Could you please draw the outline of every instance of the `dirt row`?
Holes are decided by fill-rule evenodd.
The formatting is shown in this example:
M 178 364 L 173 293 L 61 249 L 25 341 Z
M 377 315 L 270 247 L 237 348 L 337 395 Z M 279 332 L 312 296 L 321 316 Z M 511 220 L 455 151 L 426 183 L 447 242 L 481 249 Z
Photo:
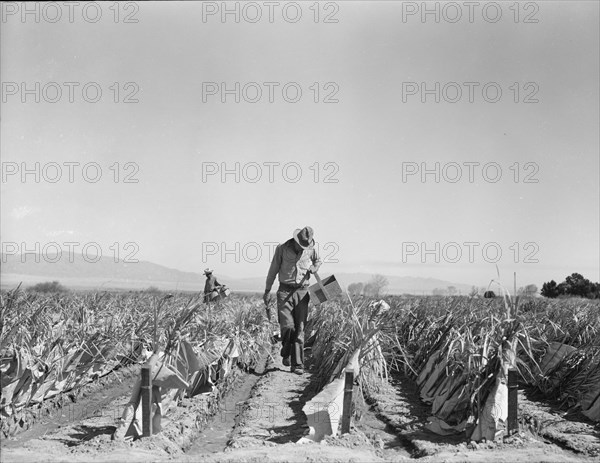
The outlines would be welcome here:
M 149 438 L 129 442 L 112 440 L 123 411 L 130 400 L 134 384 L 140 373 L 140 366 L 135 366 L 122 379 L 116 374 L 110 382 L 106 381 L 103 388 L 98 385 L 94 387 L 95 392 L 90 392 L 78 398 L 77 403 L 63 409 L 44 420 L 36 420 L 32 428 L 13 437 L 2 441 L 2 461 L 139 461 L 180 459 L 185 457 L 185 450 L 191 448 L 203 429 L 208 430 L 220 422 L 217 418 L 221 399 L 248 379 L 248 375 L 237 368 L 210 393 L 183 399 L 179 406 L 170 410 L 162 420 L 162 432 Z M 222 450 L 226 445 L 227 434 L 217 445 L 213 450 Z M 226 434 L 235 423 L 232 419 Z
M 600 460 L 600 423 L 594 424 L 578 410 L 565 411 L 557 406 L 542 400 L 532 391 L 520 390 L 519 395 L 519 408 L 521 420 L 521 427 L 542 439 L 548 440 L 564 448 L 579 454 L 594 457 Z
M 309 363 L 302 377 L 291 373 L 288 367 L 283 366 L 277 353 L 279 349 L 276 345 L 249 398 L 240 404 L 238 417 L 227 448 L 222 454 L 203 455 L 202 461 L 216 462 L 255 462 L 310 461 L 328 462 L 341 461 L 386 461 L 382 448 L 373 431 L 375 428 L 368 424 L 356 425 L 351 434 L 340 437 L 328 437 L 320 443 L 311 442 L 307 438 L 309 431 L 305 415 L 302 410 L 305 404 L 313 398 L 317 392 L 317 379 L 311 372 L 312 368 Z M 397 453 L 395 461 L 409 459 L 407 452 Z M 381 429 L 386 427 L 385 423 L 375 419 Z
M 212 393 L 185 399 L 163 419 L 161 433 L 132 442 L 115 441 L 111 438 L 123 410 L 130 398 L 135 376 L 131 374 L 130 381 L 117 381 L 80 400 L 78 405 L 83 411 L 93 406 L 94 413 L 85 413 L 37 423 L 28 431 L 2 442 L 2 461 L 163 461 L 344 461 L 384 461 L 377 453 L 379 442 L 357 431 L 341 438 L 329 438 L 321 443 L 298 443 L 309 431 L 302 408 L 317 392 L 315 383 L 309 367 L 303 376 L 291 373 L 288 367 L 284 367 L 278 354 L 279 346 L 274 347 L 258 370 L 247 372 L 235 371 L 224 384 L 219 384 Z
M 25 441 L 39 437 L 61 427 L 85 418 L 103 414 L 115 396 L 126 394 L 139 373 L 139 366 L 131 365 L 117 369 L 102 377 L 97 378 L 89 383 L 69 391 L 63 392 L 36 405 L 24 409 L 14 417 L 5 417 L 9 439 L 3 439 L 3 447 L 14 447 Z
M 308 427 L 302 407 L 318 393 L 310 365 L 304 375 L 298 376 L 282 365 L 278 352 L 280 346 L 275 345 L 256 371 L 244 372 L 236 370 L 210 393 L 186 399 L 163 420 L 163 431 L 151 437 L 131 442 L 112 441 L 111 437 L 124 407 L 129 400 L 134 377 L 116 381 L 79 400 L 78 405 L 82 410 L 93 408 L 94 413 L 75 416 L 72 420 L 38 422 L 30 430 L 2 443 L 2 461 L 206 461 L 210 462 L 331 461 L 408 461 L 417 458 L 422 461 L 527 461 L 570 462 L 597 461 L 600 437 L 597 427 L 573 417 L 560 416 L 552 408 L 522 394 L 519 400 L 523 419 L 523 432 L 503 441 L 478 444 L 465 442 L 464 436 L 441 437 L 424 430 L 430 408 L 421 403 L 414 383 L 400 376 L 393 376 L 387 384 L 365 401 L 356 388 L 353 426 L 349 435 L 325 438 L 320 444 L 307 441 Z
M 400 375 L 394 375 L 387 386 L 371 398 L 373 407 L 379 417 L 395 430 L 400 439 L 411 451 L 413 457 L 419 458 L 423 461 L 454 461 L 543 462 L 566 462 L 597 461 L 597 449 L 600 444 L 600 431 L 583 416 L 574 417 L 572 422 L 556 415 L 549 415 L 543 402 L 530 400 L 520 390 L 519 398 L 520 432 L 497 442 L 467 442 L 464 435 L 441 436 L 423 429 L 430 414 L 430 407 L 419 400 L 418 390 L 414 382 Z M 562 431 L 562 441 L 544 430 L 550 426 L 558 426 Z M 531 416 L 538 416 L 540 421 L 535 421 L 537 428 L 533 427 Z M 569 433 L 582 433 L 586 435 L 573 434 L 568 437 Z M 565 445 L 567 438 L 570 445 Z

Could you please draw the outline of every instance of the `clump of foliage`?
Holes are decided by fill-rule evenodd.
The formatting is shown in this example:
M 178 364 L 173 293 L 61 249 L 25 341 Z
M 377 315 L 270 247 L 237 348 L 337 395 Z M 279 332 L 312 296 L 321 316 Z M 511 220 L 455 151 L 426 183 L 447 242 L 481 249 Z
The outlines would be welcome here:
M 561 296 L 574 296 L 592 299 L 600 299 L 600 283 L 594 283 L 587 279 L 577 272 L 567 277 L 562 283 L 558 284 L 553 280 L 550 281 L 543 284 L 541 292 L 542 296 L 550 298 L 555 298 Z
M 62 285 L 57 281 L 50 282 L 45 282 L 39 283 L 35 285 L 30 288 L 31 291 L 42 293 L 64 293 L 68 291 L 68 289 Z
M 350 284 L 347 289 L 348 293 L 353 296 L 357 296 L 361 295 L 377 299 L 384 295 L 386 288 L 390 285 L 387 279 L 384 275 L 376 274 L 378 275 L 373 275 L 370 281 L 366 283 L 359 282 Z
M 161 290 L 155 286 L 150 286 L 144 290 L 144 292 L 149 294 L 153 294 L 157 295 L 161 293 Z

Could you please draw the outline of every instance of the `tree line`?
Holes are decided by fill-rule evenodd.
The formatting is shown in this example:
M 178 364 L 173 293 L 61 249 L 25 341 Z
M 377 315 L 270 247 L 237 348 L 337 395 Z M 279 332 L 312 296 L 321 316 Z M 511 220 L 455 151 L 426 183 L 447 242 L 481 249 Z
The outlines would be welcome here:
M 378 298 L 384 295 L 385 288 L 387 287 L 389 283 L 386 277 L 382 275 L 377 274 L 372 277 L 370 281 L 365 283 L 359 282 L 350 284 L 347 289 L 348 293 L 355 296 L 360 295 L 369 297 Z
M 580 273 L 574 273 L 566 277 L 564 281 L 558 284 L 553 280 L 544 283 L 541 292 L 542 296 L 550 298 L 555 298 L 561 296 L 575 296 L 592 299 L 600 299 L 600 283 L 595 283 L 585 278 Z

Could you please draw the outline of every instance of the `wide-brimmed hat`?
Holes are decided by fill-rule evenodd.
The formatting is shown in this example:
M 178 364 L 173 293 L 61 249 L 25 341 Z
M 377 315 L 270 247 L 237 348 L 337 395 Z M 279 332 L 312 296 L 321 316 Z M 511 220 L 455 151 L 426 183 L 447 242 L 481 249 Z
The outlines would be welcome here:
M 207 268 L 204 270 L 204 274 L 207 275 L 212 274 L 213 272 L 213 270 L 209 268 Z
M 314 245 L 314 238 L 313 240 L 314 233 L 313 229 L 309 226 L 303 227 L 305 228 L 295 230 L 293 236 L 294 240 L 304 249 L 306 249 Z

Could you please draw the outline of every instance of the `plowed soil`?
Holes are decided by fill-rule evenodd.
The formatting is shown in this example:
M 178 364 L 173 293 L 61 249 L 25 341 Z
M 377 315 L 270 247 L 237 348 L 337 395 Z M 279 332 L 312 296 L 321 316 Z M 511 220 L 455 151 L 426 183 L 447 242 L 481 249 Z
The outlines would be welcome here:
M 302 408 L 316 393 L 315 379 L 309 369 L 301 376 L 292 373 L 282 365 L 276 345 L 259 370 L 248 372 L 234 371 L 227 391 L 216 389 L 211 393 L 186 399 L 163 420 L 161 433 L 132 442 L 115 441 L 110 438 L 129 398 L 135 375 L 114 380 L 78 401 L 78 413 L 36 421 L 31 429 L 12 438 L 2 440 L 2 461 L 11 462 L 68 461 L 121 461 L 252 462 L 291 461 L 327 462 L 340 461 L 406 461 L 410 460 L 460 462 L 515 462 L 569 462 L 598 461 L 600 434 L 598 427 L 577 417 L 562 416 L 550 407 L 520 394 L 520 407 L 524 422 L 522 432 L 501 442 L 476 444 L 467 442 L 463 436 L 441 437 L 424 430 L 429 408 L 420 402 L 411 381 L 397 376 L 366 401 L 355 391 L 355 413 L 351 433 L 315 443 L 307 440 L 308 428 Z

